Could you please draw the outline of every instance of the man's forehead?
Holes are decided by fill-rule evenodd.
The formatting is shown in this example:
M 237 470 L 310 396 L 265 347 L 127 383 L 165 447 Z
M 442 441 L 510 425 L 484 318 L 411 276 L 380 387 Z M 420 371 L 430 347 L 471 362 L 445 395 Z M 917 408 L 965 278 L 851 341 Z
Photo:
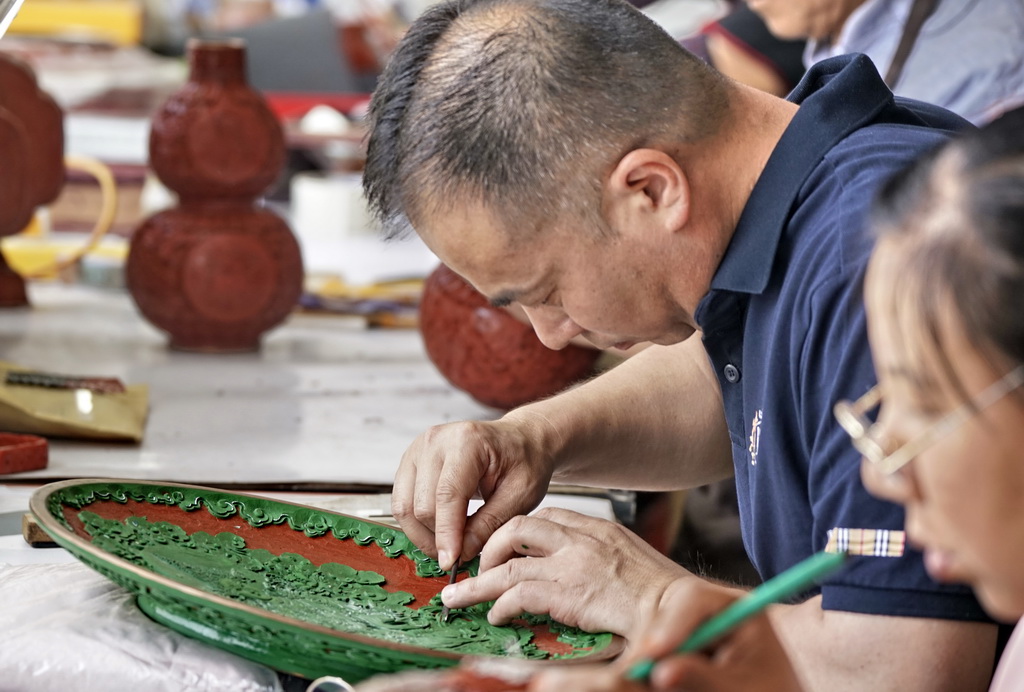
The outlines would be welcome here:
M 416 228 L 424 242 L 438 258 L 492 300 L 512 301 L 535 284 L 538 276 L 542 275 L 548 265 L 548 254 L 540 244 L 540 238 L 529 232 L 518 238 L 485 209 L 477 205 L 452 206 L 446 213 L 433 214 Z
M 508 248 L 509 238 L 494 216 L 481 206 L 474 204 L 458 204 L 439 209 L 425 216 L 415 225 L 417 232 L 428 247 L 444 261 L 451 265 L 456 261 L 471 262 L 480 257 L 487 258 L 500 254 Z
M 556 238 L 564 235 L 555 223 L 547 219 L 536 219 L 525 210 L 495 210 L 479 202 L 468 201 L 447 204 L 443 207 L 437 207 L 422 215 L 415 225 L 416 230 L 427 245 L 439 255 L 448 254 L 463 256 L 479 255 L 488 258 L 499 257 L 528 250 L 541 250 L 555 243 Z

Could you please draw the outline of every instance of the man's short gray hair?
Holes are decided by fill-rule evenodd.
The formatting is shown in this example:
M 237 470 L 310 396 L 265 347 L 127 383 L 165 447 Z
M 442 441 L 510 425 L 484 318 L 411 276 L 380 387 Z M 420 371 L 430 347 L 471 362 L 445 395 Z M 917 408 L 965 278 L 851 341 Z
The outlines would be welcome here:
M 363 184 L 371 209 L 389 237 L 428 216 L 443 213 L 457 203 L 474 200 L 495 213 L 507 225 L 534 225 L 538 219 L 575 211 L 596 213 L 602 179 L 625 153 L 637 147 L 698 140 L 714 132 L 727 107 L 726 81 L 624 0 L 449 0 L 432 7 L 411 26 L 382 75 L 370 109 L 368 150 Z

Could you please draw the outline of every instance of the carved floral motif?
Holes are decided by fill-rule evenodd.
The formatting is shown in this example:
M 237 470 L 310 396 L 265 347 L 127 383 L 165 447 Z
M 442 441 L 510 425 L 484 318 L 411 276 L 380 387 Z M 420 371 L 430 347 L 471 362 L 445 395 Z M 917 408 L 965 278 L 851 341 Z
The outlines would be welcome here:
M 547 616 L 527 616 L 510 626 L 495 627 L 485 620 L 490 603 L 456 611 L 457 617 L 447 624 L 439 622 L 439 597 L 415 602 L 413 595 L 389 585 L 383 574 L 330 561 L 318 565 L 303 555 L 251 547 L 242 536 L 229 532 L 187 531 L 173 522 L 148 520 L 145 506 L 133 507 L 125 520 L 105 518 L 91 508 L 142 503 L 165 512 L 168 507 L 187 514 L 203 511 L 234 526 L 243 521 L 260 535 L 266 530 L 299 532 L 313 540 L 326 537 L 379 548 L 387 558 L 413 561 L 416 578 L 443 578 L 445 573 L 395 528 L 308 507 L 189 486 L 108 482 L 69 482 L 45 496 L 45 512 L 32 506 L 54 538 L 99 572 L 137 594 L 140 608 L 159 622 L 185 634 L 284 671 L 310 677 L 338 674 L 354 682 L 375 674 L 411 668 L 441 668 L 456 664 L 462 655 L 489 655 L 533 659 L 605 657 L 614 648 L 612 635 L 587 633 L 552 622 Z M 553 654 L 536 645 L 534 631 L 554 632 L 566 655 Z M 85 550 L 82 539 L 91 537 L 91 546 Z M 71 539 L 56 527 L 76 534 Z

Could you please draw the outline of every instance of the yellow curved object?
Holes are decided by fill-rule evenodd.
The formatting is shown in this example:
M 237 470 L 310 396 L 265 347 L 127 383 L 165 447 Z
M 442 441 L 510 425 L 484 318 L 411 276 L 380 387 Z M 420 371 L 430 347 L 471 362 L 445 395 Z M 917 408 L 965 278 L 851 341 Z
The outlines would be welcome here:
M 122 45 L 135 45 L 141 41 L 144 16 L 142 4 L 136 0 L 92 0 L 85 2 L 78 0 L 32 0 L 23 5 L 11 24 L 8 32 L 12 35 L 44 36 L 67 35 L 85 36 Z
M 68 255 L 53 260 L 40 267 L 37 262 L 31 262 L 32 268 L 20 272 L 25 279 L 51 278 L 79 262 L 85 255 L 94 250 L 113 225 L 117 206 L 117 185 L 112 173 L 106 165 L 94 158 L 77 155 L 67 155 L 65 159 L 65 168 L 81 171 L 92 175 L 97 181 L 100 187 L 102 200 L 99 216 L 92 230 L 84 243 Z

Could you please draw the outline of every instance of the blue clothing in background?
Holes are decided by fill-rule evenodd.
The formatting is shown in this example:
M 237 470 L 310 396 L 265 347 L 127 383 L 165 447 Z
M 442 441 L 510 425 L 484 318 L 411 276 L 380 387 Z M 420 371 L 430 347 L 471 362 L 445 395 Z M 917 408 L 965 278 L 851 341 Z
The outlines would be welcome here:
M 898 82 L 891 86 L 896 94 L 942 106 L 978 124 L 990 121 L 1001 113 L 1024 103 L 1024 2 L 1020 0 L 939 0 L 936 9 L 923 25 Z M 824 58 L 847 53 L 863 53 L 872 59 L 880 72 L 885 74 L 897 49 L 913 0 L 869 0 L 851 14 L 836 40 L 830 43 L 808 41 L 804 63 L 809 66 Z
M 707 350 L 720 381 L 732 443 L 743 539 L 747 552 L 763 578 L 769 578 L 825 547 L 831 530 L 875 530 L 893 542 L 867 546 L 869 552 L 899 557 L 859 556 L 821 588 L 824 608 L 862 613 L 988 621 L 986 616 L 967 587 L 936 584 L 925 572 L 920 553 L 893 549 L 904 525 L 903 509 L 869 495 L 860 482 L 860 457 L 831 413 L 837 399 L 856 399 L 876 383 L 866 333 L 861 283 L 873 242 L 866 220 L 875 189 L 893 172 L 969 123 L 945 110 L 894 98 L 865 56 L 845 56 L 824 61 L 811 69 L 789 99 L 802 105 L 771 156 L 748 201 L 731 242 L 696 315 Z

